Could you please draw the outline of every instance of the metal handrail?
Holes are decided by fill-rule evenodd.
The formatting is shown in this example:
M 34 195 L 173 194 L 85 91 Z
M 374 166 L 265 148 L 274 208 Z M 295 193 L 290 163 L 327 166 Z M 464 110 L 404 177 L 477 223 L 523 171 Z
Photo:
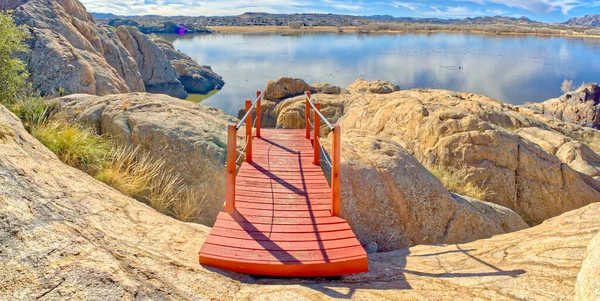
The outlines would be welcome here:
M 320 116 L 321 120 L 325 122 L 325 123 L 329 128 L 330 130 L 334 131 L 335 129 L 333 125 L 329 122 L 327 118 L 323 116 L 321 112 L 315 106 L 311 98 L 308 94 L 308 92 L 305 92 L 305 96 L 313 110 Z
M 261 94 L 254 100 L 250 109 L 251 110 L 248 110 L 244 116 L 236 126 L 236 130 L 237 130 L 243 125 L 247 118 L 251 115 L 255 108 L 257 103 L 262 99 L 263 94 L 261 91 Z

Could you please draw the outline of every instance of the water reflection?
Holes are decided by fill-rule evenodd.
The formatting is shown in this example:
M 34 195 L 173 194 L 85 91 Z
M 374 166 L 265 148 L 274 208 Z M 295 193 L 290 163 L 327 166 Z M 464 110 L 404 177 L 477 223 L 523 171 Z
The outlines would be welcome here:
M 542 101 L 559 95 L 561 83 L 565 78 L 572 79 L 575 84 L 592 81 L 600 81 L 600 61 L 597 57 L 600 43 L 597 39 L 521 36 L 493 36 L 458 34 L 372 34 L 306 33 L 299 37 L 276 34 L 226 34 L 169 36 L 175 47 L 202 64 L 209 64 L 226 82 L 224 89 L 215 95 L 205 100 L 203 104 L 219 107 L 231 114 L 235 114 L 246 98 L 251 98 L 256 90 L 264 89 L 267 80 L 283 76 L 301 77 L 310 83 L 321 81 L 345 87 L 358 78 L 373 79 L 389 79 L 404 89 L 417 88 L 436 88 L 479 93 L 513 104 L 519 104 L 530 101 Z

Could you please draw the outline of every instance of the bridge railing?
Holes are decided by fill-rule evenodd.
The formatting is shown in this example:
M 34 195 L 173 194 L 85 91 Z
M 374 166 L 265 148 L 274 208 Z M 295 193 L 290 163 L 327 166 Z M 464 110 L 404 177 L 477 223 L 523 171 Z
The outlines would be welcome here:
M 331 212 L 333 216 L 340 216 L 341 200 L 340 164 L 341 146 L 341 128 L 338 124 L 332 125 L 322 113 L 320 104 L 312 101 L 310 92 L 305 92 L 306 102 L 305 116 L 306 120 L 306 138 L 310 140 L 311 126 L 313 129 L 313 144 L 314 142 L 313 164 L 320 165 L 321 158 L 320 157 L 321 151 L 325 152 L 320 140 L 321 138 L 320 130 L 322 121 L 332 132 L 332 146 L 331 161 L 329 161 L 325 155 L 324 160 L 331 166 Z M 252 150 L 253 128 L 256 127 L 256 137 L 261 137 L 260 133 L 261 123 L 261 104 L 263 93 L 258 90 L 257 97 L 254 101 L 250 100 L 246 100 L 246 113 L 237 124 L 232 124 L 228 126 L 228 142 L 226 176 L 226 196 L 225 211 L 232 214 L 235 210 L 235 191 L 237 163 L 244 153 L 237 156 L 237 132 L 245 123 L 246 127 L 246 145 L 244 149 L 246 156 L 246 162 L 252 163 Z M 314 112 L 314 125 L 310 122 L 311 108 Z M 256 110 L 256 118 L 251 117 Z
M 237 132 L 245 123 L 246 129 L 246 144 L 244 150 L 246 154 L 246 162 L 251 163 L 252 161 L 252 150 L 253 128 L 256 127 L 256 137 L 261 137 L 260 128 L 261 130 L 261 104 L 263 95 L 263 91 L 257 91 L 255 100 L 246 100 L 245 107 L 246 113 L 237 124 L 232 124 L 228 126 L 228 147 L 227 154 L 226 177 L 226 196 L 225 211 L 229 213 L 233 213 L 235 209 L 235 184 L 237 167 L 237 163 L 244 153 L 243 151 L 237 158 Z M 253 118 L 253 112 L 256 111 L 256 118 Z
M 313 164 L 320 165 L 320 153 L 325 151 L 320 142 L 321 137 L 320 133 L 321 121 L 332 131 L 332 153 L 330 154 L 331 162 L 324 157 L 325 161 L 331 166 L 331 212 L 333 216 L 340 216 L 341 204 L 341 190 L 340 167 L 341 145 L 341 128 L 339 124 L 332 125 L 325 116 L 321 113 L 321 107 L 319 103 L 314 103 L 311 98 L 311 91 L 306 91 L 305 96 L 306 100 L 305 109 L 306 138 L 310 140 L 311 126 L 313 129 L 313 143 L 314 149 L 313 160 Z M 314 117 L 313 115 L 314 124 L 310 122 L 311 112 L 311 108 L 314 112 Z

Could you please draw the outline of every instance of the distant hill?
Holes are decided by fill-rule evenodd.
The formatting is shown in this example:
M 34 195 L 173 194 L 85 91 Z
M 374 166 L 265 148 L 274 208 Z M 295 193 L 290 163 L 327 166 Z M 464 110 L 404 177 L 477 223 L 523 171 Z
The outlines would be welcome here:
M 587 15 L 582 17 L 572 18 L 563 24 L 580 26 L 593 27 L 600 27 L 600 14 L 590 14 L 592 15 Z
M 175 22 L 176 23 L 193 23 L 205 26 L 219 26 L 223 25 L 234 26 L 264 26 L 268 25 L 285 26 L 292 22 L 300 22 L 306 26 L 362 26 L 370 23 L 377 22 L 410 23 L 429 24 L 456 24 L 460 25 L 477 24 L 498 24 L 521 25 L 538 25 L 543 23 L 537 22 L 524 17 L 517 18 L 498 16 L 481 17 L 458 19 L 423 18 L 401 17 L 396 17 L 388 15 L 357 16 L 349 15 L 323 14 L 316 13 L 296 14 L 273 14 L 261 12 L 247 12 L 237 16 L 160 16 L 156 15 L 134 16 L 123 17 L 110 14 L 105 14 L 91 13 L 95 18 L 104 22 L 110 19 L 120 18 L 134 20 L 144 24 L 153 23 Z
M 521 25 L 542 24 L 542 23 L 535 21 L 529 19 L 525 17 L 516 18 L 499 16 L 492 17 L 478 17 L 472 18 L 468 17 L 464 19 L 454 22 L 457 24 L 502 24 Z
M 111 19 L 120 17 L 120 16 L 110 13 L 102 13 L 90 12 L 90 13 L 94 18 L 94 19 L 98 20 L 105 19 Z
M 402 17 L 395 17 L 388 15 L 373 15 L 363 17 L 370 20 L 382 21 L 397 22 L 408 22 L 419 23 L 442 24 L 449 24 L 454 23 L 461 20 L 455 19 L 450 19 L 428 18 L 424 18 Z

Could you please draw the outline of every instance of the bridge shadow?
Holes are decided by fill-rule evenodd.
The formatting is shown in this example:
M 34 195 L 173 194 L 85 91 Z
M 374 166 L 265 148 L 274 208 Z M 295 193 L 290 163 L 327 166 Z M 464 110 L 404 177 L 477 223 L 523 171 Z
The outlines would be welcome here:
M 290 183 L 276 175 L 266 168 L 254 162 L 248 164 L 265 176 L 274 181 L 296 195 L 303 197 L 309 213 L 315 237 L 315 241 L 317 242 L 323 261 L 328 263 L 330 260 L 317 227 L 317 221 L 313 211 L 313 208 L 311 203 L 305 176 L 303 172 L 303 164 L 301 156 L 301 152 L 293 151 L 281 145 L 261 137 L 261 140 L 266 141 L 280 149 L 284 149 L 297 156 L 297 160 L 300 172 L 299 173 L 301 181 L 301 184 L 294 184 Z M 267 161 L 271 163 L 270 154 L 270 147 L 267 153 Z M 274 198 L 271 199 L 274 205 L 276 202 Z M 275 241 L 270 243 L 276 245 Z M 271 253 L 275 256 L 275 253 Z M 272 194 L 273 196 L 273 189 Z
M 409 249 L 369 255 L 370 270 L 366 273 L 336 277 L 293 278 L 247 275 L 210 268 L 210 270 L 221 275 L 235 279 L 245 284 L 257 285 L 302 286 L 321 293 L 330 298 L 341 299 L 352 299 L 358 290 L 388 290 L 407 291 L 411 290 L 424 291 L 428 289 L 431 282 L 449 281 L 452 286 L 460 285 L 460 282 L 451 280 L 455 279 L 482 278 L 482 280 L 495 277 L 506 277 L 517 278 L 527 273 L 524 269 L 504 270 L 470 254 L 478 249 L 464 249 L 459 245 L 455 245 L 456 249 L 427 254 L 411 254 Z M 471 265 L 472 269 L 478 269 L 473 272 L 446 272 L 443 266 L 436 269 L 431 268 L 430 262 L 426 265 L 414 265 L 417 269 L 406 269 L 407 263 L 414 257 L 418 262 L 418 258 L 430 258 L 439 262 L 443 262 L 445 258 L 452 259 L 452 262 L 461 262 L 456 256 L 462 255 L 484 266 L 475 267 Z M 440 248 L 435 245 L 431 248 Z M 422 270 L 417 268 L 423 266 Z M 491 285 L 488 281 L 486 285 Z

